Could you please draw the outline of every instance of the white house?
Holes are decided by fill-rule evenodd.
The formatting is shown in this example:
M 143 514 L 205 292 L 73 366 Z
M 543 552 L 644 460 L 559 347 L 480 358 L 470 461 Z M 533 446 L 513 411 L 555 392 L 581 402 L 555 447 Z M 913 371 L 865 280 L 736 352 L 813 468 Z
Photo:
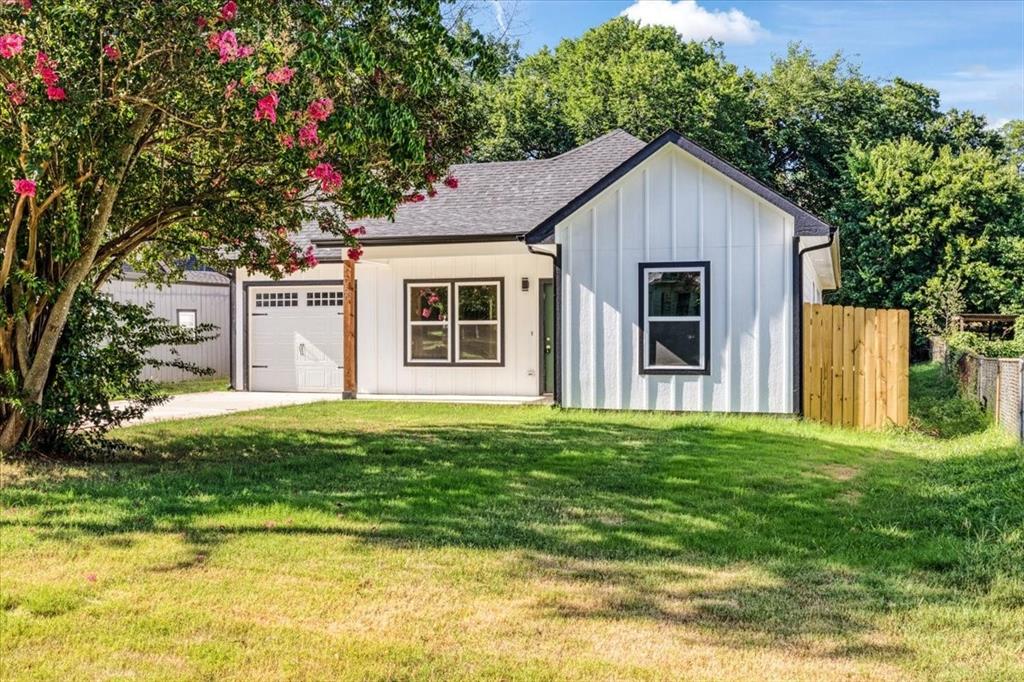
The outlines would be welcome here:
M 233 374 L 237 390 L 344 392 L 351 397 L 394 395 L 451 396 L 551 396 L 566 407 L 784 413 L 799 412 L 801 301 L 820 301 L 822 292 L 840 285 L 836 231 L 759 182 L 671 130 L 647 145 L 618 129 L 553 159 L 457 165 L 458 189 L 440 188 L 436 197 L 399 207 L 394 221 L 369 220 L 360 262 L 346 261 L 337 241 L 312 229 L 303 236 L 318 249 L 319 266 L 278 281 L 240 271 L 235 276 Z

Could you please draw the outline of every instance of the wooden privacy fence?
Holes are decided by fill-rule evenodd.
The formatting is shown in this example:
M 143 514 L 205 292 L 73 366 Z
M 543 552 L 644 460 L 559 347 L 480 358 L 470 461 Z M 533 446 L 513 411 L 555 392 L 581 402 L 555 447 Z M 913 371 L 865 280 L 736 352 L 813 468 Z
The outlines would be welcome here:
M 909 391 L 909 314 L 907 310 L 885 309 L 870 309 L 805 303 L 803 307 L 803 410 L 806 418 L 832 424 L 860 428 L 876 428 L 891 424 L 902 426 L 908 423 Z

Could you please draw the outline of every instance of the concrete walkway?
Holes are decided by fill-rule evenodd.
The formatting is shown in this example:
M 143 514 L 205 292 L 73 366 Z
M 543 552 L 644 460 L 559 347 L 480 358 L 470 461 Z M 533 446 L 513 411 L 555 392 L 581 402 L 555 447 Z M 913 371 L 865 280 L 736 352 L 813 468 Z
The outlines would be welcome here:
M 151 409 L 140 419 L 131 423 L 145 423 L 223 415 L 256 409 L 342 400 L 342 395 L 334 393 L 237 392 L 232 390 L 174 395 L 166 402 Z M 550 398 L 506 396 L 466 396 L 444 395 L 433 396 L 415 395 L 374 395 L 358 394 L 358 400 L 364 401 L 429 402 L 514 405 L 527 404 L 550 404 Z M 123 401 L 116 401 L 113 406 L 124 406 Z
M 222 415 L 251 410 L 274 407 L 303 404 L 325 401 L 341 400 L 342 396 L 338 394 L 216 391 L 175 395 L 166 402 L 151 409 L 140 419 L 131 423 L 144 423 Z

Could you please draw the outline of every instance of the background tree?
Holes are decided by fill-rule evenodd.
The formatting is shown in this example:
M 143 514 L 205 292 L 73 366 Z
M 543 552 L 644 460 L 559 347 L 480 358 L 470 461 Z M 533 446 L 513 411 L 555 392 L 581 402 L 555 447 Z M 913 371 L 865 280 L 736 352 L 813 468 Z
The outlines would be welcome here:
M 720 44 L 682 41 L 673 28 L 658 26 L 641 27 L 627 18 L 617 18 L 587 32 L 581 38 L 562 40 L 553 52 L 545 48 L 519 62 L 511 74 L 496 84 L 485 85 L 488 108 L 487 126 L 474 148 L 474 157 L 483 160 L 505 160 L 521 158 L 543 158 L 562 153 L 615 128 L 621 128 L 642 139 L 650 139 L 672 127 L 747 169 L 758 163 L 757 151 L 746 134 L 745 122 L 749 112 L 748 86 L 735 67 L 724 60 Z
M 1006 163 L 1024 168 L 1024 127 L 1013 121 L 998 132 L 989 128 L 986 118 L 969 111 L 941 110 L 938 91 L 898 77 L 888 81 L 872 80 L 840 53 L 823 60 L 796 43 L 763 74 L 742 73 L 725 61 L 718 44 L 686 42 L 671 28 L 639 25 L 622 17 L 524 58 L 500 82 L 481 86 L 487 122 L 474 148 L 478 158 L 500 160 L 549 157 L 561 153 L 619 126 L 646 141 L 673 127 L 840 228 L 844 275 L 842 290 L 832 298 L 857 305 L 908 307 L 922 313 L 933 292 L 960 282 L 968 311 L 1023 311 L 1021 241 L 1024 237 L 1021 203 L 1022 181 Z
M 948 146 L 935 150 L 932 146 L 906 138 L 881 144 L 870 150 L 855 150 L 850 154 L 848 186 L 844 188 L 839 227 L 843 242 L 843 285 L 836 297 L 846 304 L 907 308 L 920 312 L 934 303 L 936 292 L 955 284 L 969 311 L 1018 312 L 1024 309 L 1024 186 L 1013 165 L 998 158 L 987 148 L 967 149 L 956 155 Z
M 0 451 L 9 451 L 19 443 L 54 377 L 54 359 L 78 290 L 95 290 L 127 259 L 174 264 L 192 256 L 217 267 L 241 266 L 278 275 L 315 264 L 313 253 L 299 253 L 289 238 L 306 221 L 319 220 L 324 229 L 348 239 L 358 258 L 356 218 L 390 214 L 403 196 L 440 178 L 468 145 L 473 127 L 467 101 L 467 71 L 476 61 L 474 36 L 450 32 L 432 0 L 361 0 L 268 2 L 187 0 L 172 3 L 68 0 L 33 3 L 26 1 L 0 3 L 0 87 L 0 199 L 8 208 L 2 236 L 0 344 L 4 392 L 1 407 Z

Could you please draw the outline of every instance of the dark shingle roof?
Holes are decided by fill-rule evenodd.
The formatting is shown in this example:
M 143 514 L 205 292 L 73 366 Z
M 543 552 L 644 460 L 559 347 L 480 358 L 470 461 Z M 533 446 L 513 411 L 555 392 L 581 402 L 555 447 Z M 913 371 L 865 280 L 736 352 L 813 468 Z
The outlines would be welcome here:
M 643 148 L 646 143 L 618 129 L 561 155 L 543 160 L 460 164 L 452 167 L 451 172 L 459 181 L 459 188 L 452 190 L 438 182 L 438 195 L 417 203 L 407 203 L 398 207 L 394 222 L 383 219 L 359 221 L 368 230 L 362 242 L 368 244 L 407 240 L 442 241 L 476 238 L 513 238 L 526 233 Z M 319 234 L 314 225 L 302 235 L 312 241 L 330 241 L 330 236 Z

